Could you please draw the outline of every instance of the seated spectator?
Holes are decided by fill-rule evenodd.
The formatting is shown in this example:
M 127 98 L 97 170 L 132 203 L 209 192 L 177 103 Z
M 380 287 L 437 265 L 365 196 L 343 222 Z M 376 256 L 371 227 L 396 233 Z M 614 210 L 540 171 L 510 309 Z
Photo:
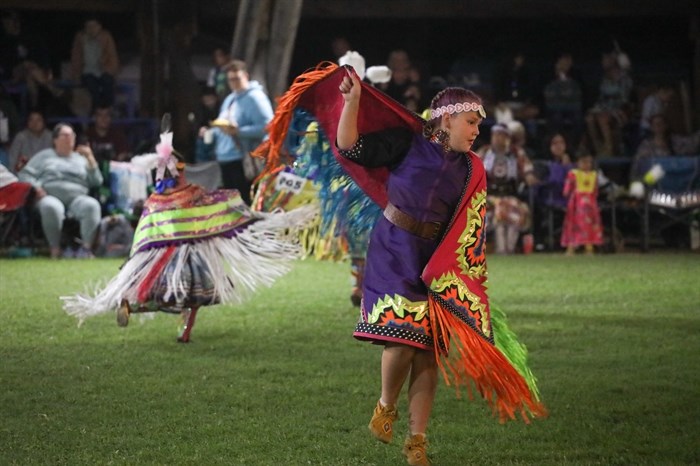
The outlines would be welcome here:
M 82 244 L 75 257 L 92 257 L 92 246 L 100 220 L 100 204 L 96 199 L 88 195 L 89 189 L 101 185 L 103 180 L 97 161 L 88 145 L 81 145 L 74 149 L 76 136 L 72 127 L 65 123 L 58 123 L 53 130 L 53 147 L 39 152 L 23 167 L 18 176 L 20 180 L 31 184 L 36 192 L 36 207 L 40 214 L 43 232 L 49 244 L 51 258 L 61 258 L 61 234 L 65 217 L 76 218 L 80 224 L 80 235 Z
M 688 136 L 673 134 L 672 135 L 668 129 L 665 117 L 661 114 L 657 114 L 651 118 L 651 133 L 640 144 L 637 149 L 630 171 L 630 181 L 638 181 L 642 179 L 646 165 L 643 160 L 653 157 L 662 157 L 674 155 L 697 155 L 700 150 L 700 130 Z
M 50 131 L 46 128 L 44 116 L 41 112 L 34 110 L 28 114 L 25 128 L 16 135 L 11 144 L 9 154 L 9 168 L 15 173 L 19 172 L 26 163 L 37 153 L 45 149 L 52 147 L 52 136 Z
M 19 228 L 16 230 L 19 237 L 19 244 L 28 236 L 29 213 L 27 209 L 33 200 L 34 190 L 31 184 L 19 181 L 16 175 L 9 171 L 4 165 L 0 164 L 0 214 L 19 211 Z M 0 220 L 2 220 L 2 215 L 0 215 Z
M 38 36 L 25 33 L 22 29 L 22 22 L 19 13 L 15 11 L 3 11 L 2 16 L 2 31 L 0 31 L 0 80 L 13 84 L 26 85 L 31 107 L 36 108 L 41 106 L 39 91 L 41 84 L 45 82 L 50 74 L 50 63 L 48 49 Z
M 16 175 L 9 171 L 4 165 L 0 164 L 0 212 L 7 212 L 17 210 L 23 207 L 28 201 L 33 190 L 32 185 L 28 183 L 19 181 Z
M 552 132 L 559 132 L 566 131 L 570 133 L 573 141 L 579 141 L 583 131 L 583 96 L 581 84 L 572 74 L 573 59 L 570 53 L 564 53 L 558 57 L 554 67 L 554 78 L 544 87 L 544 99 L 545 115 L 547 122 L 547 129 Z
M 483 160 L 487 178 L 487 211 L 489 231 L 494 231 L 495 249 L 496 254 L 514 254 L 521 234 L 530 228 L 530 213 L 528 205 L 519 198 L 525 184 L 531 184 L 536 182 L 532 169 L 532 164 L 523 151 L 514 151 L 510 145 L 510 133 L 507 127 L 501 124 L 495 124 L 491 129 L 491 143 L 480 148 L 478 153 Z
M 604 53 L 601 60 L 603 72 L 603 77 L 600 82 L 598 99 L 592 108 L 587 111 L 586 122 L 588 130 L 588 135 L 597 156 L 612 156 L 624 153 L 621 143 L 617 143 L 621 138 L 621 130 L 627 123 L 629 119 L 631 96 L 633 89 L 633 82 L 628 73 L 628 69 L 622 66 L 627 62 L 621 59 L 621 54 L 617 52 Z
M 73 80 L 88 89 L 92 99 L 92 108 L 94 109 L 99 106 L 110 106 L 114 104 L 115 84 L 115 77 L 119 69 L 119 60 L 116 46 L 111 32 L 103 28 L 102 24 L 96 17 L 88 17 L 84 23 L 84 27 L 75 34 L 71 51 L 71 63 Z
M 124 214 L 115 214 L 104 217 L 100 222 L 97 238 L 96 253 L 97 257 L 128 257 L 133 239 L 134 229 Z
M 78 139 L 89 145 L 97 161 L 104 179 L 103 185 L 97 189 L 91 190 L 90 194 L 98 199 L 102 207 L 103 216 L 109 214 L 115 201 L 115 197 L 111 169 L 111 161 L 121 162 L 130 160 L 133 155 L 126 133 L 122 127 L 112 125 L 112 107 L 101 105 L 94 110 L 92 122 L 83 136 Z
M 99 105 L 94 109 L 92 122 L 85 134 L 86 137 L 97 161 L 102 165 L 103 162 L 116 161 L 127 161 L 133 156 L 126 133 L 121 127 L 113 126 L 113 110 L 111 106 Z
M 512 150 L 516 153 L 524 153 L 529 158 L 535 157 L 534 151 L 530 146 L 528 142 L 528 135 L 524 125 L 519 120 L 513 120 L 506 124 L 511 136 L 510 144 Z
M 643 139 L 651 135 L 652 131 L 652 118 L 657 115 L 664 115 L 668 108 L 671 100 L 675 93 L 675 89 L 671 84 L 663 83 L 645 98 L 642 104 L 639 126 L 640 130 L 640 138 Z
M 15 88 L 18 97 L 26 90 L 29 107 L 40 111 L 46 116 L 60 116 L 73 115 L 72 105 L 73 101 L 72 93 L 64 90 L 55 85 L 47 48 L 38 35 L 34 34 L 25 34 L 22 30 L 21 18 L 18 13 L 12 11 L 3 13 L 2 20 L 3 31 L 0 31 L 0 78 L 8 89 Z M 21 108 L 22 103 L 21 98 L 15 101 L 15 106 Z
M 525 54 L 518 52 L 508 58 L 506 62 L 496 68 L 494 76 L 494 96 L 496 100 L 496 115 L 499 123 L 507 123 L 513 120 L 519 120 L 524 124 L 530 136 L 537 137 L 537 118 L 540 113 L 540 105 L 538 101 L 539 91 L 536 84 L 535 76 L 527 61 Z

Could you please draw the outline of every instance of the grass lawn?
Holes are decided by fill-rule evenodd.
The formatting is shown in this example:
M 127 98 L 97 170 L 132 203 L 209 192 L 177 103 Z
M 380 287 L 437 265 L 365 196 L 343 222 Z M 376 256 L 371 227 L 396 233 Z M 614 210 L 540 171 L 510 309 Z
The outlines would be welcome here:
M 175 343 L 178 318 L 164 313 L 142 322 L 136 317 L 127 328 L 117 328 L 114 315 L 97 316 L 78 328 L 74 319 L 62 312 L 59 296 L 83 290 L 114 275 L 120 260 L 62 261 L 38 259 L 0 260 L 0 465 L 182 464 L 187 465 L 401 465 L 400 436 L 388 447 L 371 439 L 366 426 L 379 393 L 379 348 L 351 338 L 357 312 L 349 303 L 350 279 L 348 263 L 298 262 L 289 274 L 245 305 L 202 309 L 189 346 Z M 570 258 L 547 254 L 489 258 L 490 296 L 508 313 L 510 325 L 526 345 L 550 418 L 525 425 L 520 422 L 500 425 L 482 400 L 457 399 L 452 389 L 441 382 L 429 431 L 431 457 L 436 465 L 677 465 L 700 464 L 700 254 L 625 254 Z M 396 430 L 405 431 L 407 415 L 403 409 Z

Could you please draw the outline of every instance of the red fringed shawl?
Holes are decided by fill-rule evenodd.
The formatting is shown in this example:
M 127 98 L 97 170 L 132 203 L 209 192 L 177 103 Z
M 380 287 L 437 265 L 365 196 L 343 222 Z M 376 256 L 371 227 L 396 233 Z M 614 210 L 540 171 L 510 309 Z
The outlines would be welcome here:
M 522 374 L 521 368 L 516 369 L 509 358 L 495 346 L 488 299 L 485 287 L 484 228 L 486 187 L 485 172 L 479 158 L 471 153 L 473 169 L 469 184 L 444 238 L 424 270 L 422 278 L 429 290 L 429 311 L 433 329 L 436 358 L 447 383 L 469 388 L 473 385 L 492 407 L 500 420 L 514 419 L 518 413 L 528 423 L 530 417 L 546 416 L 546 410 Z M 267 158 L 266 171 L 272 171 L 280 164 L 279 154 L 296 106 L 313 113 L 327 136 L 334 140 L 344 100 L 338 88 L 343 77 L 355 70 L 330 63 L 322 63 L 317 68 L 299 76 L 287 92 L 279 99 L 275 116 L 268 127 L 269 139 L 256 149 L 252 155 Z M 404 125 L 419 134 L 425 121 L 370 85 L 363 82 L 362 94 L 357 128 L 361 134 Z M 386 184 L 389 173 L 387 168 L 365 168 L 339 156 L 336 146 L 332 146 L 336 159 L 361 188 L 382 208 L 387 204 Z

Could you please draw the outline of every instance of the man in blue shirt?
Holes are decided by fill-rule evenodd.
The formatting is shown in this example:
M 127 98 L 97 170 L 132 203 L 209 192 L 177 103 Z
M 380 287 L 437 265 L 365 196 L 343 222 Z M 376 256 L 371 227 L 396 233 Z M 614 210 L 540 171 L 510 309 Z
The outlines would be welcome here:
M 251 180 L 257 173 L 245 173 L 244 168 L 244 158 L 263 141 L 266 136 L 266 125 L 271 121 L 273 114 L 271 102 L 260 83 L 256 81 L 251 81 L 245 63 L 239 60 L 233 60 L 226 67 L 227 82 L 232 92 L 223 101 L 218 117 L 212 124 L 214 128 L 214 136 L 213 141 L 216 160 L 220 163 L 223 184 L 224 188 L 239 190 L 244 201 L 250 205 L 250 196 Z

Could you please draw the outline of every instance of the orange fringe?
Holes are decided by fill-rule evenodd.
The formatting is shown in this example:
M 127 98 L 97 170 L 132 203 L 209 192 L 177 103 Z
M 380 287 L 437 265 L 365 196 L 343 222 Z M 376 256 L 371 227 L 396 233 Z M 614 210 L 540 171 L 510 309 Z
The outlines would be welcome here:
M 272 120 L 267 126 L 268 139 L 251 152 L 252 156 L 266 158 L 266 163 L 264 169 L 254 181 L 254 183 L 275 169 L 280 163 L 281 150 L 296 107 L 301 97 L 309 88 L 329 75 L 339 67 L 334 62 L 322 62 L 314 68 L 298 76 L 288 90 L 277 99 L 277 107 Z
M 433 331 L 434 346 L 437 362 L 447 385 L 455 385 L 459 397 L 461 387 L 466 388 L 470 396 L 472 382 L 502 423 L 510 419 L 515 420 L 518 412 L 525 423 L 530 423 L 530 417 L 547 417 L 547 411 L 543 404 L 537 401 L 531 392 L 525 380 L 515 369 L 498 349 L 485 340 L 461 320 L 445 308 L 430 295 L 428 300 Z M 450 341 L 454 347 L 450 356 L 445 349 L 450 350 Z

